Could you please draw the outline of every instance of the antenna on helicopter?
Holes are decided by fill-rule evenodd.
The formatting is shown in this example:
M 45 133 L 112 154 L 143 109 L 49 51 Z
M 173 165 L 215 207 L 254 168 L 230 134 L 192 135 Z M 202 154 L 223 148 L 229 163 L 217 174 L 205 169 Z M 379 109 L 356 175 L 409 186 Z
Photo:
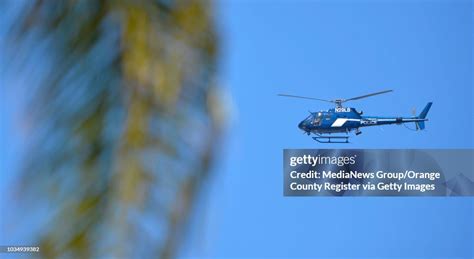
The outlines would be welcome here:
M 278 94 L 278 96 L 288 97 L 306 99 L 315 100 L 328 102 L 335 103 L 337 108 L 341 108 L 342 107 L 342 103 L 349 101 L 356 100 L 373 96 L 390 92 L 394 91 L 392 90 L 386 90 L 382 91 L 369 94 L 351 98 L 345 99 L 339 99 L 329 100 L 316 98 L 310 97 L 300 96 L 285 94 Z

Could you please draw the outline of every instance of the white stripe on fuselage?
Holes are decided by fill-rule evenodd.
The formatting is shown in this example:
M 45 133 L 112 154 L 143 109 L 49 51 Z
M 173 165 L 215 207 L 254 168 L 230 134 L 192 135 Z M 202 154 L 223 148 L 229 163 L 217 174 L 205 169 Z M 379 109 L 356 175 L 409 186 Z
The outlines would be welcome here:
M 344 125 L 347 121 L 360 121 L 360 119 L 351 119 L 343 118 L 339 118 L 330 126 L 333 127 L 340 127 Z

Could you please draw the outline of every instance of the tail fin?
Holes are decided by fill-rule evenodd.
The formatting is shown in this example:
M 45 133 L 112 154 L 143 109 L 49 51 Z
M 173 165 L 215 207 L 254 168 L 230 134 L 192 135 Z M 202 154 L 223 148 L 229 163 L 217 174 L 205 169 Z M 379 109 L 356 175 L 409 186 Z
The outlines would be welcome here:
M 425 122 L 423 121 L 418 121 L 420 122 L 415 122 L 416 128 L 417 130 L 421 130 L 425 129 Z
M 429 102 L 425 107 L 418 117 L 418 118 L 425 119 L 432 105 L 432 102 Z
M 432 105 L 432 102 L 429 102 L 425 107 L 418 117 L 420 119 L 425 119 Z M 416 128 L 422 130 L 425 128 L 425 123 L 424 121 L 420 121 L 415 123 L 416 124 Z

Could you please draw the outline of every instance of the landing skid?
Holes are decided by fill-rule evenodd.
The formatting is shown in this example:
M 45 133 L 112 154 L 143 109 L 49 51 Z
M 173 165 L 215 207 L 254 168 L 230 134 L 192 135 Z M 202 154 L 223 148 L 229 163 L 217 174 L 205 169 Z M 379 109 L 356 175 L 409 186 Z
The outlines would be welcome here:
M 349 136 L 324 136 L 318 135 L 318 137 L 313 137 L 314 140 L 320 143 L 349 143 L 348 138 L 349 140 Z

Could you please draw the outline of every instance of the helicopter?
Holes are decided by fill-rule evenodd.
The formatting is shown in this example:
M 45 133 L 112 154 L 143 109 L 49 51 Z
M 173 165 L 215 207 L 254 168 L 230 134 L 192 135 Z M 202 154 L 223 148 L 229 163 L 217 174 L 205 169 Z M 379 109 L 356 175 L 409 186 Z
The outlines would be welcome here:
M 351 107 L 343 107 L 342 104 L 349 101 L 357 100 L 377 95 L 393 92 L 393 90 L 386 90 L 346 99 L 339 99 L 329 100 L 309 97 L 285 94 L 278 94 L 278 96 L 306 99 L 334 103 L 336 107 L 326 110 L 328 111 L 310 112 L 309 116 L 298 124 L 298 128 L 308 135 L 312 134 L 316 135 L 313 139 L 320 143 L 349 143 L 349 138 L 348 134 L 353 130 L 356 136 L 362 133 L 359 128 L 364 127 L 385 125 L 394 124 L 415 123 L 416 130 L 421 130 L 425 129 L 425 121 L 429 121 L 426 117 L 433 103 L 429 101 L 422 111 L 418 116 L 406 117 L 391 117 L 369 116 L 362 116 L 363 112 Z M 338 135 L 331 135 L 333 134 L 340 134 Z

